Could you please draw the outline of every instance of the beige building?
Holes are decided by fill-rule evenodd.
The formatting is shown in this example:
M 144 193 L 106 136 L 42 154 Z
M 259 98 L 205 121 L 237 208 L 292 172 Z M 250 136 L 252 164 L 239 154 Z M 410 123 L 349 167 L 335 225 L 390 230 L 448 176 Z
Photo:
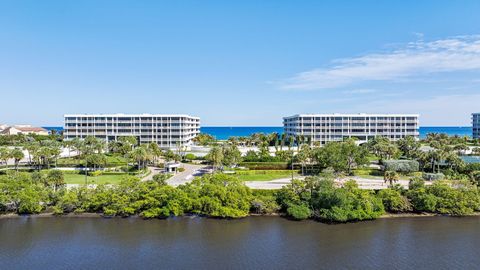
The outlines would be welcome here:
M 2 124 L 0 124 L 0 133 L 7 128 L 8 128 L 8 125 Z
M 26 134 L 45 135 L 49 135 L 49 131 L 45 129 L 40 127 L 35 127 L 27 125 L 22 125 L 20 126 L 6 126 L 1 132 L 0 130 L 0 135 L 13 135 Z

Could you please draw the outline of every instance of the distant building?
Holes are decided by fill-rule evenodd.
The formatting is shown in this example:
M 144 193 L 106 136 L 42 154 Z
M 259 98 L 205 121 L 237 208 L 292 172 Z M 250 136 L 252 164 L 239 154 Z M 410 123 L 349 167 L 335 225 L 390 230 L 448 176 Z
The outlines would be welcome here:
M 473 138 L 476 139 L 480 139 L 480 113 L 473 113 L 472 116 L 472 124 Z
M 154 142 L 163 148 L 173 148 L 178 145 L 185 146 L 191 145 L 194 139 L 200 132 L 200 118 L 187 115 L 136 114 L 73 114 L 64 116 L 64 139 L 69 140 L 76 138 L 84 138 L 88 136 L 93 136 L 108 141 L 116 140 L 121 137 L 130 136 L 136 137 L 139 143 L 149 143 Z
M 45 129 L 40 127 L 34 127 L 27 125 L 19 125 L 17 126 L 8 126 L 3 129 L 0 133 L 2 135 L 9 135 L 28 134 L 45 135 L 49 135 L 49 131 Z
M 410 136 L 419 138 L 419 115 L 413 114 L 301 114 L 283 118 L 284 130 L 286 136 L 302 136 L 307 140 L 313 143 L 318 142 L 323 145 L 328 142 L 335 141 L 342 141 L 346 138 L 356 138 L 360 141 L 367 141 L 375 137 L 382 136 L 394 141 Z

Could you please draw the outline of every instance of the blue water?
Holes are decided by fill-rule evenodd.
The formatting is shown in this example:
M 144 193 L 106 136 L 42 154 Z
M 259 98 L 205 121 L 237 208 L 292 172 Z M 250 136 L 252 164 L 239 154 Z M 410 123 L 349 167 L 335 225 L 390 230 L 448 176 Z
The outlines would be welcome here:
M 283 127 L 201 127 L 201 132 L 209 134 L 220 140 L 225 140 L 232 136 L 248 136 L 254 133 L 263 133 L 267 134 L 271 133 L 276 132 L 280 134 L 283 133 Z M 451 136 L 455 135 L 462 136 L 466 136 L 470 137 L 472 134 L 472 127 L 420 127 L 420 137 L 423 138 L 429 133 L 444 133 Z M 61 127 L 44 127 L 45 129 L 50 130 L 55 130 L 60 131 L 64 129 Z
M 461 137 L 466 136 L 471 137 L 472 135 L 472 127 L 420 127 L 419 130 L 420 136 L 421 138 L 425 138 L 428 133 L 441 133 L 446 134 L 450 136 L 452 136 L 456 135 Z
M 238 136 L 236 137 L 244 136 L 248 136 L 255 133 L 262 133 L 269 134 L 275 132 L 281 134 L 283 133 L 283 127 L 201 127 L 201 133 L 209 134 L 220 140 L 225 140 L 233 136 Z

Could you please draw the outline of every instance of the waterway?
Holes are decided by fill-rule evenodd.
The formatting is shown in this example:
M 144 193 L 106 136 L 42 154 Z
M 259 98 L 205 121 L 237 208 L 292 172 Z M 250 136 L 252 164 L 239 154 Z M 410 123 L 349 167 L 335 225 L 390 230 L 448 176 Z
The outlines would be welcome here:
M 277 217 L 253 217 L 237 220 L 222 220 L 192 217 L 175 218 L 164 220 L 143 220 L 136 218 L 120 219 L 89 218 L 81 217 L 20 217 L 0 219 L 0 269 L 478 269 L 480 262 L 480 217 L 459 218 L 441 217 L 389 218 L 366 222 L 335 225 L 328 225 L 312 221 L 296 222 Z

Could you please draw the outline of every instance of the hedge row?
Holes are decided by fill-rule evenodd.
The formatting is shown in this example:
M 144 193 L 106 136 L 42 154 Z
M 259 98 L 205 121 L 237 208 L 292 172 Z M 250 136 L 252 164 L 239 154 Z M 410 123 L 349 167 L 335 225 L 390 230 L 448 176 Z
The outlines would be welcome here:
M 236 174 L 239 175 L 259 175 L 257 174 L 273 175 L 280 174 L 291 173 L 291 170 L 245 170 L 241 171 L 236 171 Z
M 289 169 L 289 164 L 286 162 L 243 162 L 239 163 L 239 166 L 249 168 L 247 169 L 254 170 L 285 170 Z
M 423 173 L 423 179 L 427 181 L 434 181 L 443 180 L 445 177 L 446 176 L 442 173 Z
M 383 163 L 386 172 L 387 171 L 392 171 L 404 173 L 410 173 L 418 171 L 420 170 L 419 162 L 415 160 L 387 160 L 383 161 Z

